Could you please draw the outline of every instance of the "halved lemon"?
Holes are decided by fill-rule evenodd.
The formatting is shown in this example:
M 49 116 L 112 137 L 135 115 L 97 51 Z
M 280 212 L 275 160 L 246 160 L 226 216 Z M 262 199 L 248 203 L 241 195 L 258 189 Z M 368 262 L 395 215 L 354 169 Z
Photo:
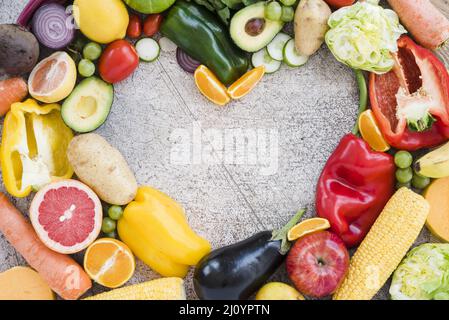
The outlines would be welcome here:
M 196 70 L 194 74 L 195 81 L 196 85 L 202 94 L 208 99 L 214 103 L 221 106 L 225 105 L 231 100 L 227 92 L 226 88 L 218 79 L 213 73 L 213 72 L 203 65 L 200 65 Z
M 71 57 L 65 52 L 60 51 L 55 53 L 41 61 L 39 64 L 37 64 L 31 73 L 28 81 L 29 91 L 30 95 L 37 100 L 46 103 L 54 103 L 65 99 L 73 90 L 75 86 L 77 77 L 77 71 L 75 63 Z
M 294 241 L 306 235 L 311 233 L 328 229 L 330 227 L 330 223 L 327 219 L 315 217 L 310 219 L 305 220 L 299 223 L 290 229 L 287 235 L 289 241 Z
M 265 73 L 265 66 L 261 65 L 247 72 L 230 86 L 227 91 L 228 95 L 233 99 L 238 99 L 243 97 L 253 90 L 254 88 L 260 81 L 263 77 Z
M 359 130 L 362 137 L 371 147 L 374 151 L 384 152 L 390 149 L 390 145 L 385 140 L 379 127 L 372 111 L 370 110 L 366 110 L 360 115 L 358 120 Z
M 123 242 L 110 238 L 104 238 L 96 241 L 89 246 L 85 254 L 84 261 L 84 268 L 88 275 L 96 282 L 108 288 L 117 288 L 124 284 L 131 278 L 134 273 L 135 267 L 135 259 L 130 249 Z

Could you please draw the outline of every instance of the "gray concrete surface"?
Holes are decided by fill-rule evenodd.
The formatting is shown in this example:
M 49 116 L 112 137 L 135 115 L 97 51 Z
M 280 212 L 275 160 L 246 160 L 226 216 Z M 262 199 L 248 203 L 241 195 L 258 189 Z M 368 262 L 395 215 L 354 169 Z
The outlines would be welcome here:
M 132 77 L 115 86 L 115 99 L 112 111 L 107 122 L 97 131 L 122 152 L 135 173 L 139 183 L 156 187 L 167 193 L 184 205 L 191 225 L 198 233 L 210 240 L 214 248 L 239 241 L 259 231 L 281 227 L 299 208 L 308 207 L 307 218 L 314 215 L 314 198 L 316 182 L 322 168 L 341 137 L 351 129 L 356 117 L 358 93 L 352 72 L 334 59 L 329 51 L 323 47 L 303 68 L 292 69 L 284 66 L 279 72 L 266 76 L 250 95 L 223 108 L 214 106 L 203 98 L 196 89 L 192 76 L 182 71 L 176 63 L 174 51 L 164 50 L 156 63 L 142 63 Z M 257 138 L 273 146 L 273 157 L 260 156 L 256 161 L 249 156 L 243 157 L 243 161 L 219 160 L 222 149 L 229 156 L 242 151 L 229 140 L 222 147 L 218 138 L 211 139 L 211 129 L 216 129 L 214 133 L 227 139 L 236 133 L 235 129 L 249 129 L 245 139 L 251 141 L 252 134 L 258 130 Z M 27 1 L 23 0 L 0 0 L 0 23 L 14 22 Z M 25 263 L 0 234 L 0 271 Z M 199 146 L 209 151 L 212 144 L 212 159 L 200 161 L 193 155 L 190 162 L 176 156 L 178 152 L 190 148 L 197 151 Z M 149 268 L 139 262 L 136 274 L 130 282 L 135 283 L 158 277 Z M 202 142 L 195 138 L 193 144 L 187 144 L 185 135 L 193 135 L 193 125 L 201 125 Z M 263 175 L 264 171 L 266 158 L 278 163 L 278 169 L 270 175 Z M 30 199 L 11 199 L 26 214 Z M 192 289 L 190 273 L 186 280 L 189 298 L 196 298 Z M 273 278 L 288 281 L 283 266 Z M 418 242 L 429 241 L 428 232 L 424 230 Z M 96 284 L 89 294 L 104 290 Z M 376 298 L 388 298 L 384 289 Z M 258 151 L 262 152 L 264 148 L 260 144 Z M 271 132 L 272 139 L 265 138 Z M 5 191 L 2 184 L 0 190 Z

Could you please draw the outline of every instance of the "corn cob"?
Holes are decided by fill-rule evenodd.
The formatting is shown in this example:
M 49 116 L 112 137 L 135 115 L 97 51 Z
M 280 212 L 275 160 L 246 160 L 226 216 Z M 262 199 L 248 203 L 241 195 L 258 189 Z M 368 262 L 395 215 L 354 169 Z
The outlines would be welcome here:
M 394 194 L 385 207 L 352 258 L 347 276 L 333 296 L 333 300 L 369 300 L 378 292 L 398 266 L 405 255 L 416 239 L 423 227 L 430 209 L 428 202 L 421 196 L 406 188 L 401 188 Z
M 90 297 L 86 298 L 86 300 L 185 300 L 186 296 L 183 279 L 173 277 L 171 278 L 162 278 L 113 290 Z

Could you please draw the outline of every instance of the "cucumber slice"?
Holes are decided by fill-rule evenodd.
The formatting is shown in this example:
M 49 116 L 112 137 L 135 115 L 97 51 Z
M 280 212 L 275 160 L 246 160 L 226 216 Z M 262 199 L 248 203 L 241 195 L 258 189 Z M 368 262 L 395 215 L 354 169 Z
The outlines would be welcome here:
M 290 36 L 282 32 L 277 34 L 273 40 L 269 43 L 267 47 L 267 51 L 271 58 L 278 61 L 283 61 L 283 50 L 285 45 L 291 38 Z
M 160 51 L 160 49 L 159 45 L 154 39 L 150 38 L 146 38 L 142 39 L 137 42 L 135 47 L 137 51 L 138 55 L 140 59 L 147 62 L 151 62 L 157 59 L 159 55 Z
M 267 48 L 265 48 L 258 51 L 252 55 L 252 59 L 251 60 L 254 67 L 257 67 L 263 65 L 265 66 L 265 73 L 273 73 L 277 71 L 281 66 L 281 61 L 278 61 L 271 58 L 266 49 Z
M 304 55 L 300 55 L 297 51 L 295 47 L 295 44 L 294 39 L 290 39 L 285 45 L 283 51 L 284 62 L 289 66 L 292 67 L 298 67 L 303 65 L 308 61 L 309 57 Z

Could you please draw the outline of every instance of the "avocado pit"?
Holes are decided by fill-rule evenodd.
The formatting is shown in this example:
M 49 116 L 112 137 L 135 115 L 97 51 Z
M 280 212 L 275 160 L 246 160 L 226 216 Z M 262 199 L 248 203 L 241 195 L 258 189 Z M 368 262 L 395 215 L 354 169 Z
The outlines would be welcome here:
M 253 36 L 257 36 L 261 34 L 264 30 L 265 28 L 266 22 L 264 18 L 253 18 L 249 20 L 248 21 L 245 26 L 245 31 L 248 35 Z

